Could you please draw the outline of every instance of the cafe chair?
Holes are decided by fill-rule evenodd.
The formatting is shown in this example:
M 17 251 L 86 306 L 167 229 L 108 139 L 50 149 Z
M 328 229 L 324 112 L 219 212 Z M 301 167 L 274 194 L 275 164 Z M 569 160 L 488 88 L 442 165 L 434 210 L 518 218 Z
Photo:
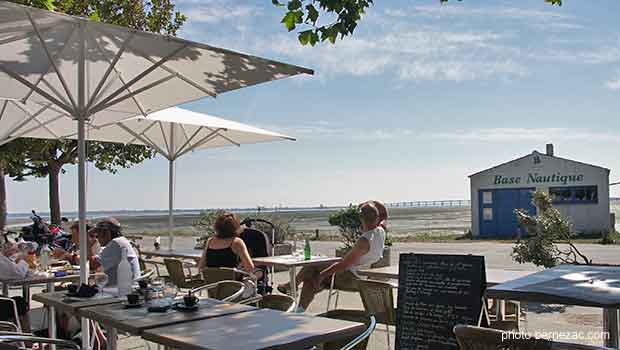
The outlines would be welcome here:
M 235 302 L 240 301 L 244 293 L 246 288 L 244 284 L 238 281 L 230 280 L 220 281 L 215 283 L 203 285 L 199 287 L 192 289 L 190 293 L 195 294 L 205 290 L 207 291 L 210 298 L 216 299 L 227 302 Z
M 17 305 L 14 299 L 5 297 L 0 297 L 0 304 L 2 304 L 2 309 L 9 310 L 9 314 L 6 315 L 6 319 L 15 321 L 13 322 L 3 322 L 3 324 L 7 323 L 11 323 L 15 326 L 14 331 L 18 332 L 22 331 L 19 314 L 18 312 Z M 2 330 L 11 331 L 13 330 L 0 328 Z
M 376 317 L 378 323 L 384 324 L 386 326 L 387 348 L 390 349 L 390 331 L 389 326 L 396 326 L 396 311 L 393 292 L 394 286 L 393 284 L 387 282 L 371 280 L 359 280 L 357 282 L 360 294 L 365 310 L 368 314 Z
M 247 299 L 242 302 L 244 304 L 256 305 L 260 308 L 265 309 L 271 309 L 285 312 L 290 313 L 295 311 L 297 305 L 295 299 L 290 296 L 286 295 L 278 294 L 268 294 L 264 295 L 260 295 L 254 298 Z
M 168 272 L 171 282 L 176 285 L 180 289 L 189 289 L 191 290 L 204 285 L 207 284 L 200 276 L 196 276 L 186 275 L 184 269 L 183 262 L 178 259 L 165 258 L 164 263 Z
M 148 260 L 141 257 L 139 257 L 138 262 L 139 260 L 139 264 L 141 271 L 154 271 L 155 274 L 159 279 L 161 276 L 159 269 L 159 265 L 161 265 L 161 262 L 159 262 L 152 260 Z M 153 267 L 149 268 L 149 265 Z
M 238 269 L 222 267 L 218 268 L 209 267 L 205 267 L 202 271 L 202 278 L 206 284 L 211 284 L 222 281 L 229 280 L 239 280 L 241 272 Z
M 57 350 L 80 350 L 80 347 L 75 343 L 70 341 L 58 339 L 54 339 L 42 337 L 37 337 L 30 334 L 19 333 L 9 334 L 2 333 L 4 334 L 0 334 L 0 342 L 3 346 L 1 348 L 4 350 L 29 350 L 21 345 L 10 345 L 15 343 L 24 344 L 38 344 L 40 350 L 43 345 L 55 345 Z
M 0 321 L 0 332 L 18 332 L 20 331 L 17 325 L 14 323 L 6 321 Z
M 365 311 L 360 310 L 335 309 L 316 316 L 321 317 L 363 323 L 367 325 L 366 330 L 359 335 L 348 339 L 343 339 L 324 343 L 322 349 L 325 350 L 366 350 L 368 343 L 368 339 L 376 327 L 376 319 L 373 315 L 369 317 Z

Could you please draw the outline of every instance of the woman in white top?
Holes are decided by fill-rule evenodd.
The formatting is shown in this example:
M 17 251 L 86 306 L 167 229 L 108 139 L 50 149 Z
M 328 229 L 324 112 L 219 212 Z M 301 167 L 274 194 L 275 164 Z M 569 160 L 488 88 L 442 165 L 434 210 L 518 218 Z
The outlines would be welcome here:
M 305 311 L 312 301 L 315 295 L 323 289 L 329 288 L 330 277 L 335 274 L 334 285 L 336 289 L 349 289 L 356 288 L 356 280 L 360 278 L 356 272 L 361 268 L 368 267 L 382 258 L 384 249 L 385 231 L 380 222 L 380 211 L 372 200 L 359 205 L 362 234 L 354 246 L 342 260 L 327 267 L 323 266 L 304 267 L 297 276 L 295 282 L 298 285 L 303 282 L 299 305 L 301 311 Z M 289 283 L 278 286 L 278 290 L 285 293 L 290 289 Z M 387 212 L 383 206 L 385 218 L 381 222 L 384 226 L 387 218 Z

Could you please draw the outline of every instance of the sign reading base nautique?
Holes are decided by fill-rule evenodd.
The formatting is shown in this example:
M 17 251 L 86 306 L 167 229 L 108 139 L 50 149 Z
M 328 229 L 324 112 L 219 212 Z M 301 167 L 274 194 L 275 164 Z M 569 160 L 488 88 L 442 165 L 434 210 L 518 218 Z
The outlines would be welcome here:
M 483 295 L 486 285 L 484 256 L 462 255 L 400 254 L 397 320 L 396 325 L 396 350 L 454 350 L 459 349 L 452 328 L 458 324 L 478 325 L 483 305 Z

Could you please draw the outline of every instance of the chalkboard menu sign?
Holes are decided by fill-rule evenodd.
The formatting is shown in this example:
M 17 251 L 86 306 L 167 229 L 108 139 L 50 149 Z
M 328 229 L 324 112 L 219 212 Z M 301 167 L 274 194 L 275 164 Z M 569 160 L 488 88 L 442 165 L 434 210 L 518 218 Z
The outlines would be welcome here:
M 397 319 L 396 324 L 396 350 L 457 350 L 458 346 L 452 328 L 458 324 L 478 325 L 483 304 L 482 298 L 486 285 L 484 256 L 460 255 L 400 254 Z

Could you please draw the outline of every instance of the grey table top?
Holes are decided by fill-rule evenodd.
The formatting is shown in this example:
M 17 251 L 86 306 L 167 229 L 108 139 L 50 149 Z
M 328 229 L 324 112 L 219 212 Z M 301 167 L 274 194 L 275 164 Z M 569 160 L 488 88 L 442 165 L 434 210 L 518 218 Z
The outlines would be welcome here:
M 298 349 L 309 348 L 314 345 L 359 334 L 365 329 L 365 324 L 283 312 L 265 309 L 254 310 L 211 319 L 182 323 L 171 326 L 151 329 L 144 332 L 142 337 L 147 340 L 170 347 L 189 350 L 225 350 L 229 349 L 242 350 L 273 349 Z
M 198 310 L 189 312 L 178 311 L 171 309 L 166 312 L 161 313 L 148 311 L 148 306 L 153 304 L 147 303 L 143 307 L 135 308 L 126 308 L 124 304 L 120 304 L 104 305 L 82 308 L 78 310 L 78 315 L 96 321 L 100 323 L 137 336 L 147 329 L 168 326 L 180 323 L 205 319 L 255 310 L 257 308 L 245 305 L 228 303 L 212 299 L 201 298 Z
M 487 268 L 486 273 L 487 285 L 496 285 L 527 276 L 537 272 L 535 271 L 530 271 L 508 270 Z M 398 279 L 399 273 L 399 265 L 393 265 L 381 268 L 367 269 L 359 270 L 358 273 L 372 279 Z
M 38 284 L 62 282 L 77 282 L 81 279 L 79 273 L 75 274 L 71 274 L 59 277 L 54 276 L 53 274 L 41 275 L 35 275 L 27 277 L 23 279 L 10 280 L 6 280 L 0 281 L 0 283 L 6 284 L 9 286 L 22 286 Z M 92 276 L 103 275 L 103 273 L 98 273 L 89 275 Z
M 494 298 L 536 302 L 552 304 L 559 304 L 608 308 L 620 308 L 620 267 L 612 266 L 561 265 L 556 267 L 544 270 L 521 278 L 497 285 L 487 289 L 487 296 Z
M 121 298 L 108 294 L 99 294 L 91 298 L 85 298 L 71 297 L 67 296 L 67 291 L 57 291 L 59 292 L 33 294 L 32 299 L 45 305 L 54 307 L 58 310 L 64 311 L 75 315 L 80 308 L 93 306 L 113 304 L 122 302 L 126 298 Z
M 153 256 L 167 258 L 176 258 L 197 260 L 201 258 L 203 250 L 193 249 L 170 249 L 160 248 L 159 250 L 153 249 L 145 250 L 141 250 L 141 254 L 148 256 Z
M 314 256 L 309 260 L 304 260 L 303 257 L 296 257 L 292 255 L 282 255 L 280 256 L 275 256 L 256 258 L 252 259 L 254 263 L 258 265 L 275 266 L 291 267 L 292 266 L 302 266 L 322 264 L 334 263 L 343 259 L 339 257 L 332 257 Z

